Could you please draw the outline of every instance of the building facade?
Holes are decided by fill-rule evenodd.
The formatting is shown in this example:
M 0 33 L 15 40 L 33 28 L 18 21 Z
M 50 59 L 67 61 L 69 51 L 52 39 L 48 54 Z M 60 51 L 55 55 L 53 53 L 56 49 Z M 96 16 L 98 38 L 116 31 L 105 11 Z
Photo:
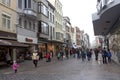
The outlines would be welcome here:
M 48 13 L 49 17 L 48 15 L 49 19 L 49 37 L 48 50 L 49 51 L 53 53 L 53 56 L 55 56 L 55 51 L 56 53 L 54 41 L 56 40 L 55 37 L 56 33 L 55 35 L 55 8 L 52 3 L 48 1 Z
M 84 46 L 86 49 L 90 49 L 90 43 L 89 36 L 86 32 L 84 35 Z
M 38 18 L 38 34 L 37 32 L 38 36 L 38 48 L 41 53 L 42 51 L 43 56 L 45 56 L 48 51 L 49 36 L 49 19 L 48 8 L 48 4 L 47 0 L 37 0 L 38 6 L 38 13 L 37 18 L 38 16 L 37 20 Z
M 28 51 L 32 53 L 33 51 L 37 50 L 37 45 L 38 41 L 37 36 L 37 2 L 34 0 L 18 0 L 17 5 L 18 5 L 17 9 L 18 17 L 17 15 L 18 23 L 16 28 L 17 32 L 17 40 L 22 43 L 28 44 L 29 46 L 29 47 Z
M 76 43 L 75 43 L 77 47 L 81 47 L 80 38 L 80 31 L 79 27 L 75 27 L 75 32 L 76 30 L 75 34 L 76 38 Z
M 17 33 L 16 29 L 17 19 L 17 11 L 16 13 L 17 5 L 17 1 L 9 0 L 1 0 L 0 3 L 0 57 L 1 55 L 0 60 L 0 65 L 8 60 L 8 58 L 12 61 L 17 59 L 18 50 L 21 48 L 26 47 L 28 46 L 23 44 L 22 44 L 17 41 Z
M 70 18 L 66 16 L 64 16 L 63 19 L 63 23 L 64 29 L 63 27 L 64 35 L 64 42 L 68 44 L 69 45 L 65 45 L 70 48 L 72 47 L 71 32 L 71 28 L 72 26 L 71 25 Z
M 55 49 L 56 51 L 55 52 L 56 54 L 61 50 L 63 49 L 64 38 L 63 37 L 63 28 L 62 30 L 63 26 L 63 16 L 62 5 L 60 1 L 58 0 L 48 0 L 54 5 L 55 9 L 55 42 L 54 40 L 55 45 Z
M 120 63 L 120 55 L 119 51 L 120 49 L 116 49 L 114 52 L 113 50 L 113 48 L 118 48 L 119 47 L 115 47 L 115 46 L 116 42 L 120 41 L 119 40 L 119 28 L 120 30 L 119 25 L 120 27 L 119 23 L 120 24 L 119 18 L 120 13 L 119 8 L 120 10 L 120 1 L 118 0 L 97 0 L 97 7 L 96 5 L 97 9 L 97 12 L 95 13 L 93 13 L 92 18 L 93 19 L 94 33 L 96 35 L 100 35 L 104 36 L 105 46 L 108 46 L 106 47 L 111 49 L 112 52 L 113 51 L 113 54 L 112 58 L 115 58 L 112 60 L 114 60 L 118 63 Z M 115 40 L 115 42 L 114 42 L 115 44 L 114 44 L 110 42 L 113 40 Z
M 71 40 L 72 48 L 73 46 L 76 42 L 74 36 L 75 38 L 75 30 L 71 25 L 70 32 L 71 30 L 70 37 L 71 35 Z

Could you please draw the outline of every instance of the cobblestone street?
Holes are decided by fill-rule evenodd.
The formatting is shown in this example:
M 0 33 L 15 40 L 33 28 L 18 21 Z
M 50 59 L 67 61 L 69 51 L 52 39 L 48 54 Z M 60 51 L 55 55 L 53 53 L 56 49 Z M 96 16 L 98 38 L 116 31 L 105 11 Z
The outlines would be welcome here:
M 5 69 L 1 70 L 0 71 L 1 75 L 0 76 L 0 80 L 120 80 L 120 67 L 114 63 L 104 64 L 99 64 L 95 61 L 93 60 L 89 62 L 90 61 L 86 61 L 82 62 L 81 60 L 75 59 L 71 59 L 67 60 L 59 61 L 56 60 L 49 63 L 47 63 L 43 60 L 44 61 L 39 61 L 39 64 L 37 68 L 34 67 L 32 63 L 32 61 L 26 61 L 20 64 L 20 67 L 17 74 L 13 73 L 12 69 L 10 68 Z

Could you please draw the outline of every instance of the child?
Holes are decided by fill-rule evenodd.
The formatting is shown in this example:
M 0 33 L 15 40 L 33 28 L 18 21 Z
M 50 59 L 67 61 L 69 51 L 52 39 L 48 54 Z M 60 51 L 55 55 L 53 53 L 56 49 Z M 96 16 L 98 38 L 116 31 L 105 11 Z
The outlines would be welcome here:
M 15 60 L 12 66 L 15 73 L 17 73 L 17 69 L 19 66 L 19 65 Z

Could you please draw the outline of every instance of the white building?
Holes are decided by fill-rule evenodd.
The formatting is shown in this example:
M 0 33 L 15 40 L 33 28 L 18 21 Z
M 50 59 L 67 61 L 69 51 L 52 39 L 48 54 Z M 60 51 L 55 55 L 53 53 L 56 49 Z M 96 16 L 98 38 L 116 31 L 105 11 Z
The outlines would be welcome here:
M 18 14 L 18 18 L 17 33 L 17 38 L 19 42 L 25 43 L 29 45 L 30 46 L 30 50 L 33 51 L 37 48 L 37 42 L 38 44 L 37 36 L 36 32 L 37 34 L 37 4 L 36 0 L 17 0 L 18 4 L 17 2 L 18 6 L 17 10 Z

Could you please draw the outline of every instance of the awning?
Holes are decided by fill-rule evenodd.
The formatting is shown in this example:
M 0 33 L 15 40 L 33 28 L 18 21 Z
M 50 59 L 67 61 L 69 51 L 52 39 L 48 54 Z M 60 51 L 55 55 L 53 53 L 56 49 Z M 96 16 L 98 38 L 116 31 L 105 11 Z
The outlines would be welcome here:
M 0 46 L 5 46 L 18 47 L 28 47 L 28 45 L 20 43 L 16 41 L 12 40 L 4 40 L 0 39 Z
M 94 30 L 94 34 L 97 35 L 106 35 L 112 31 L 113 30 L 114 30 L 117 23 L 120 17 L 120 9 L 119 11 L 120 7 L 120 4 L 116 4 L 112 3 L 115 4 L 108 7 L 107 5 L 106 10 L 105 8 L 102 12 L 101 10 L 101 13 L 98 14 L 98 13 L 93 14 L 92 17 L 93 24 Z

